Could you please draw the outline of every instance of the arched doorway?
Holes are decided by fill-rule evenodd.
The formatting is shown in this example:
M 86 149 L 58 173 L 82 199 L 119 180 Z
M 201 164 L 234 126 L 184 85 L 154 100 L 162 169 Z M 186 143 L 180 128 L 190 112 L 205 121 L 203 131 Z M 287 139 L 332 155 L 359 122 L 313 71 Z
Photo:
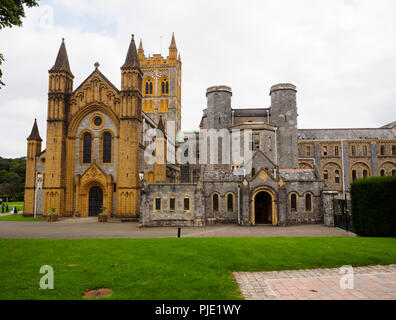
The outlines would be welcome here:
M 257 194 L 254 199 L 255 219 L 255 224 L 273 224 L 272 217 L 272 197 L 268 192 L 262 191 L 258 193 Z
M 95 186 L 90 189 L 89 194 L 89 216 L 99 216 L 97 215 L 101 212 L 101 208 L 103 205 L 103 192 L 101 188 L 96 186 Z

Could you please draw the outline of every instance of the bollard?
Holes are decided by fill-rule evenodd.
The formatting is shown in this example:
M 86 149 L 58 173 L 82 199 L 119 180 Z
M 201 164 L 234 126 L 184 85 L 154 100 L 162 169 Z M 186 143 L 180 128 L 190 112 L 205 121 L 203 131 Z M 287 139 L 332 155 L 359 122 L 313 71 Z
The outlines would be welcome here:
M 181 229 L 179 226 L 178 231 L 178 238 L 182 237 L 181 236 Z

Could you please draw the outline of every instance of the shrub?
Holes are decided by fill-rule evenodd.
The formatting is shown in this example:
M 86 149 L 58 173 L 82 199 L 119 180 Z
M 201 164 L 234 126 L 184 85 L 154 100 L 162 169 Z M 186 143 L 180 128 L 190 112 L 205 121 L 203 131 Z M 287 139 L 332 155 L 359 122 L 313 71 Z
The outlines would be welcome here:
M 352 183 L 351 187 L 352 207 L 352 219 L 354 228 L 356 233 L 362 236 L 391 237 L 396 237 L 396 177 L 373 177 L 371 178 L 358 180 Z

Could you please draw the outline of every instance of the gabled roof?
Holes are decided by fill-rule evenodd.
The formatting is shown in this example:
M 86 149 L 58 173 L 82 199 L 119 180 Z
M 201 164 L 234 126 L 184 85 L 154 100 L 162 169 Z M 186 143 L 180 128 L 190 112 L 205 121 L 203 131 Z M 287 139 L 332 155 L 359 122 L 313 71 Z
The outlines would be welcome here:
M 119 89 L 115 86 L 112 83 L 98 68 L 99 66 L 96 62 L 95 65 L 95 69 L 80 85 L 74 90 L 73 94 L 77 92 L 95 73 L 97 74 L 110 86 L 118 93 L 119 93 Z
M 127 69 L 140 68 L 140 66 L 138 56 L 134 39 L 134 35 L 132 35 L 131 41 L 129 47 L 125 61 L 121 69 Z
M 65 43 L 63 37 L 62 41 L 54 66 L 48 71 L 51 72 L 65 72 L 69 74 L 73 77 L 74 77 L 71 71 L 70 67 L 66 48 Z
M 35 119 L 33 127 L 30 135 L 27 139 L 27 140 L 31 140 L 42 141 L 41 137 L 40 137 L 37 123 L 37 119 Z

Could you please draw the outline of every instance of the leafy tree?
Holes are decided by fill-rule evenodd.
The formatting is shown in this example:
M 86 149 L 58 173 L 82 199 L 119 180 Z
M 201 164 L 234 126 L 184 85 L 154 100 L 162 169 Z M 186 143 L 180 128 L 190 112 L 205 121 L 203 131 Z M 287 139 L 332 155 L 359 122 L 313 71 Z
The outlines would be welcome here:
M 23 200 L 24 188 L 25 184 L 26 158 L 10 159 L 4 159 L 0 157 L 0 198 L 12 198 L 18 200 Z
M 18 27 L 22 26 L 22 20 L 25 16 L 25 10 L 24 5 L 29 8 L 31 7 L 38 6 L 38 0 L 0 0 L 0 29 L 7 27 L 19 26 Z M 0 87 L 6 85 L 2 81 L 2 72 L 0 68 Z M 3 54 L 0 53 L 0 67 L 2 63 L 5 60 Z

